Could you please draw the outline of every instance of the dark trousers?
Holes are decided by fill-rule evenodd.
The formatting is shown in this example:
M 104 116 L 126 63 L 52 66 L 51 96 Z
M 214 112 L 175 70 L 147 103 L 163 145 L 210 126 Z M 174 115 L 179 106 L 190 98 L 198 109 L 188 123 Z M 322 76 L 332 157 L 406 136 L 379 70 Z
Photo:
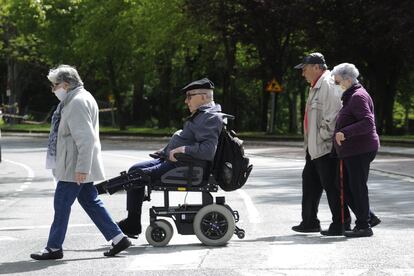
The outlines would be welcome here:
M 145 193 L 145 187 L 140 187 L 127 191 L 127 200 L 128 220 L 129 224 L 137 227 L 138 233 L 142 233 L 141 218 L 142 206 Z M 176 167 L 176 164 L 171 162 L 167 162 L 160 159 L 153 159 L 155 160 L 146 161 L 138 163 L 134 165 L 130 168 L 128 172 L 134 171 L 136 169 L 140 169 L 144 171 L 148 175 L 151 177 L 151 180 L 156 180 L 160 179 L 163 174 Z
M 369 222 L 371 214 L 370 209 L 367 183 L 369 174 L 370 164 L 374 159 L 377 152 L 375 151 L 350 157 L 343 158 L 344 170 L 344 194 L 346 202 L 356 216 L 356 228 L 363 229 L 369 227 Z
M 338 160 L 328 154 L 312 160 L 308 152 L 306 154 L 306 161 L 302 176 L 302 222 L 305 227 L 312 227 L 319 226 L 320 222 L 317 216 L 320 199 L 324 190 L 325 190 L 332 216 L 332 227 L 342 227 L 340 195 L 339 184 L 336 177 L 336 173 Z M 345 224 L 349 224 L 351 220 L 348 208 L 344 205 L 344 212 Z

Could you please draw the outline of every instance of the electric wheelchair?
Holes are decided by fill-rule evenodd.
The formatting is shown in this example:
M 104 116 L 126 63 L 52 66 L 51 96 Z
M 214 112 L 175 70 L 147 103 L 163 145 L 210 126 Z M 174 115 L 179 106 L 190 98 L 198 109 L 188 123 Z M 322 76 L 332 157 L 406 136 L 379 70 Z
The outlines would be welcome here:
M 226 204 L 224 196 L 213 197 L 211 193 L 218 191 L 218 185 L 212 175 L 211 170 L 212 166 L 211 162 L 196 159 L 186 154 L 178 153 L 174 155 L 178 161 L 178 167 L 171 170 L 166 173 L 158 180 L 153 180 L 141 170 L 135 170 L 131 172 L 121 172 L 120 176 L 110 179 L 99 184 L 110 194 L 112 194 L 120 190 L 127 190 L 145 186 L 146 191 L 144 200 L 151 201 L 151 191 L 162 191 L 164 195 L 164 206 L 152 206 L 149 210 L 150 224 L 146 230 L 145 235 L 149 244 L 156 247 L 166 246 L 172 238 L 174 230 L 171 224 L 168 220 L 160 218 L 171 218 L 175 223 L 178 233 L 184 235 L 196 235 L 199 240 L 204 244 L 210 246 L 218 246 L 226 244 L 234 233 L 239 239 L 243 239 L 246 232 L 235 224 L 239 221 L 239 213 Z M 175 206 L 170 206 L 169 199 L 169 192 L 177 192 L 175 191 L 192 192 L 202 192 L 202 202 L 199 204 L 186 204 Z

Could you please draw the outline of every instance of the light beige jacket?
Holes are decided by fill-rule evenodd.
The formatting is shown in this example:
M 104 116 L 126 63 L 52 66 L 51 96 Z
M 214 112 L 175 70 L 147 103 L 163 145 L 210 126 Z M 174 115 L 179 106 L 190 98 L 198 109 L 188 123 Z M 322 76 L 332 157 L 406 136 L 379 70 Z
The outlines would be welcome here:
M 326 70 L 322 75 L 314 86 L 310 88 L 306 105 L 308 112 L 308 133 L 304 135 L 304 148 L 307 149 L 312 160 L 327 154 L 331 152 L 333 144 L 333 136 L 337 115 L 342 106 L 341 99 L 342 93 L 337 85 L 336 86 L 329 70 Z
M 101 154 L 101 146 L 99 136 L 99 113 L 98 106 L 93 96 L 81 86 L 69 92 L 64 102 L 64 106 L 61 112 L 61 119 L 58 130 L 56 161 L 56 167 L 53 171 L 53 174 L 58 181 L 64 181 L 75 182 L 75 172 L 84 173 L 88 174 L 85 183 L 95 181 L 104 180 L 104 172 Z

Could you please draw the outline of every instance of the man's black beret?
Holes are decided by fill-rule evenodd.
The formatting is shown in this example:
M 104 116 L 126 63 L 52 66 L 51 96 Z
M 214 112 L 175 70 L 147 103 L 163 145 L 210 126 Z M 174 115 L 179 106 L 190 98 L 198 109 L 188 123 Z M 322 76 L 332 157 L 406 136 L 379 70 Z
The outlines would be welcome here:
M 196 89 L 214 89 L 214 85 L 212 81 L 211 82 L 208 78 L 204 78 L 190 83 L 184 87 L 180 90 L 181 93 L 185 93 L 188 91 Z

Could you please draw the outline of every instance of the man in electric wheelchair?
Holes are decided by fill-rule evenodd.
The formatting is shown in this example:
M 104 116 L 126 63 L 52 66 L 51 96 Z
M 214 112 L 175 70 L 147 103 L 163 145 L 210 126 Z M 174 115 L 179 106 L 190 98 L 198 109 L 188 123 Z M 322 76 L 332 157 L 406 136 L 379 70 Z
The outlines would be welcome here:
M 183 129 L 176 132 L 164 148 L 150 155 L 154 159 L 133 165 L 130 169 L 119 176 L 96 185 L 99 193 L 112 193 L 123 189 L 127 190 L 127 205 L 128 217 L 118 222 L 119 226 L 124 233 L 130 237 L 135 238 L 142 232 L 141 219 L 142 201 L 150 199 L 151 190 L 159 190 L 164 191 L 164 207 L 154 207 L 150 209 L 150 225 L 146 232 L 146 237 L 149 243 L 155 246 L 165 246 L 172 237 L 173 228 L 167 220 L 157 220 L 158 216 L 169 217 L 173 219 L 180 234 L 195 234 L 206 245 L 220 245 L 226 243 L 234 233 L 240 238 L 244 238 L 244 230 L 238 228 L 235 224 L 238 220 L 238 213 L 225 204 L 224 197 L 216 197 L 217 204 L 213 204 L 213 198 L 210 193 L 217 191 L 217 186 L 210 176 L 212 162 L 214 158 L 220 134 L 223 128 L 223 121 L 226 114 L 222 113 L 220 105 L 214 103 L 213 93 L 214 85 L 208 78 L 192 82 L 180 90 L 186 95 L 185 101 L 191 113 L 184 124 Z M 168 191 L 202 191 L 202 205 L 186 205 L 174 207 L 169 206 Z

